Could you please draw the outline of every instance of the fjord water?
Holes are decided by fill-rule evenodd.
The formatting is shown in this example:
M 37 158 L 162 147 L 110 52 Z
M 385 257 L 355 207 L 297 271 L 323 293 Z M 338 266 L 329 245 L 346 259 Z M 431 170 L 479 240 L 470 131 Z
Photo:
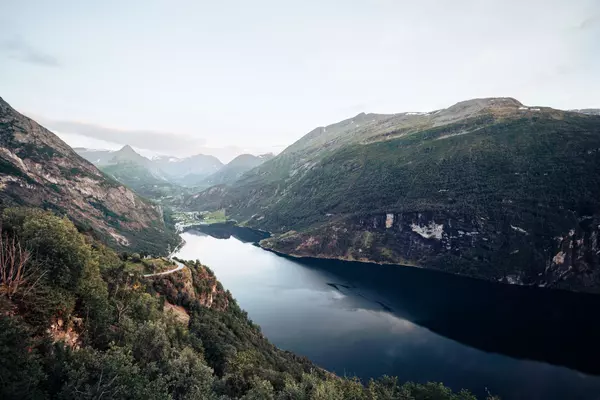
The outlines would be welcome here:
M 340 375 L 357 376 L 364 380 L 383 375 L 396 375 L 402 380 L 443 382 L 454 389 L 467 388 L 482 397 L 489 391 L 506 399 L 584 399 L 600 397 L 600 323 L 597 317 L 600 301 L 596 296 L 566 292 L 497 284 L 414 268 L 327 260 L 293 259 L 266 251 L 248 242 L 241 236 L 220 239 L 195 231 L 182 234 L 186 243 L 176 255 L 183 259 L 197 259 L 211 268 L 269 340 L 279 347 L 307 357 L 317 364 Z

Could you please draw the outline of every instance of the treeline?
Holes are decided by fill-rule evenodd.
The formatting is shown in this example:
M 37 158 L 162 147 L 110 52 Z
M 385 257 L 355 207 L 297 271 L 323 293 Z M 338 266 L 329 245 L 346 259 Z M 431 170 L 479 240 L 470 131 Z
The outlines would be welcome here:
M 227 291 L 217 282 L 212 271 L 198 262 L 186 264 L 191 273 L 180 275 L 192 279 L 191 283 L 176 280 L 177 274 L 150 281 L 127 266 L 133 258 L 124 258 L 91 238 L 80 233 L 69 220 L 42 211 L 29 209 L 5 209 L 1 215 L 2 229 L 0 250 L 0 399 L 306 399 L 475 399 L 466 391 L 455 393 L 439 383 L 418 384 L 398 382 L 396 378 L 386 377 L 363 384 L 356 379 L 341 378 L 319 368 L 306 359 L 278 349 L 269 342 Z M 183 308 L 190 318 L 187 324 L 165 309 L 166 301 Z M 217 297 L 207 306 L 206 294 Z

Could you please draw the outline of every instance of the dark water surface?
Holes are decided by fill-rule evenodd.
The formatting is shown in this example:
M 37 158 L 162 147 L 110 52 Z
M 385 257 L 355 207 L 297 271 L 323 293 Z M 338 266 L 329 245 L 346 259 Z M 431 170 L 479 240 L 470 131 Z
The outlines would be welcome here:
M 197 259 L 214 270 L 218 278 L 270 340 L 279 347 L 306 356 L 319 365 L 338 374 L 356 376 L 365 380 L 385 374 L 396 375 L 402 380 L 443 382 L 454 389 L 466 388 L 483 397 L 487 390 L 506 399 L 600 399 L 600 296 L 496 284 L 414 268 L 325 260 L 298 260 L 282 257 L 240 240 L 253 240 L 251 233 L 220 239 L 195 231 L 182 234 L 186 244 L 176 256 L 185 259 Z

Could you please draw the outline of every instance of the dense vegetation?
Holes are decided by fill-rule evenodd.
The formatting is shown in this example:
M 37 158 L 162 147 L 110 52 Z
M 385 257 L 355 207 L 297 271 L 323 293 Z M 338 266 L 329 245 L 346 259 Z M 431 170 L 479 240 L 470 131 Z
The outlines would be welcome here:
M 275 158 L 247 174 L 232 188 L 212 188 L 190 199 L 189 206 L 199 208 L 225 208 L 230 216 L 249 225 L 280 234 L 265 244 L 277 250 L 298 255 L 356 259 L 424 266 L 488 279 L 595 291 L 600 290 L 600 262 L 596 240 L 600 218 L 600 117 L 547 109 L 524 111 L 516 104 L 496 108 L 492 106 L 480 113 L 441 125 L 438 117 L 459 105 L 427 116 L 440 126 L 422 125 L 423 116 L 413 125 L 398 123 L 386 130 L 375 124 L 351 129 L 346 121 L 309 134 Z M 443 230 L 435 237 L 425 232 L 437 225 Z
M 269 343 L 231 296 L 216 280 L 211 270 L 197 262 L 188 262 L 186 270 L 161 278 L 144 279 L 131 265 L 141 260 L 138 255 L 119 255 L 89 237 L 79 233 L 68 219 L 34 209 L 5 209 L 2 215 L 2 240 L 0 247 L 0 397 L 4 399 L 72 399 L 353 399 L 474 399 L 467 391 L 455 393 L 440 384 L 401 384 L 394 378 L 386 377 L 363 384 L 356 380 L 337 377 L 313 365 L 310 361 L 280 350 Z M 166 309 L 177 307 L 189 316 L 189 322 L 184 322 Z

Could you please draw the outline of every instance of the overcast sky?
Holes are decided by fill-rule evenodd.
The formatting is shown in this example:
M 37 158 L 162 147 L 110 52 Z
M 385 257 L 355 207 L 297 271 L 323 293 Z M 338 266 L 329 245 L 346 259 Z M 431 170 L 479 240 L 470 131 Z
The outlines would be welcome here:
M 600 107 L 600 0 L 402 0 L 202 1 L 105 0 L 99 1 L 0 0 L 0 96 L 20 111 L 58 132 L 72 145 L 126 143 L 160 153 L 183 155 L 229 147 L 230 152 L 280 150 L 317 126 L 330 124 L 363 111 L 385 113 L 434 110 L 473 97 L 512 96 L 529 105 L 545 105 L 561 108 Z

